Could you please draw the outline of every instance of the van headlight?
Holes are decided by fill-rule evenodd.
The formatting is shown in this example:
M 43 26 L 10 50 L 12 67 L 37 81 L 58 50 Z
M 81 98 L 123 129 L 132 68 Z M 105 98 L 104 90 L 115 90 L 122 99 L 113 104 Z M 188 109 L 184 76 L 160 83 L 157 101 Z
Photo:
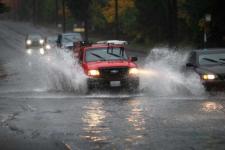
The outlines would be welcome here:
M 89 70 L 88 73 L 89 76 L 99 76 L 100 74 L 99 70 Z
M 45 52 L 43 48 L 40 48 L 40 54 L 43 55 L 45 54 Z
M 217 78 L 217 76 L 213 74 L 203 74 L 202 77 L 203 80 L 213 80 Z
M 41 38 L 39 41 L 40 44 L 43 44 L 44 42 L 43 38 L 42 40 Z
M 129 71 L 129 75 L 137 75 L 139 72 L 140 71 L 136 68 L 130 68 Z
M 27 40 L 26 43 L 27 45 L 31 45 L 32 43 L 32 41 L 31 40 Z

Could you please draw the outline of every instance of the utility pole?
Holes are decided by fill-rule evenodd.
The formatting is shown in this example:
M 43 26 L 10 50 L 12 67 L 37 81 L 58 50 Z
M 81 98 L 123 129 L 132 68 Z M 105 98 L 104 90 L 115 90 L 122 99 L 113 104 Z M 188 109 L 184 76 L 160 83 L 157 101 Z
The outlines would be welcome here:
M 169 47 L 172 48 L 176 48 L 177 40 L 177 0 L 168 0 L 169 16 L 168 20 L 169 22 L 168 21 L 169 28 L 168 32 L 169 38 Z
M 66 18 L 65 5 L 65 0 L 62 0 L 63 14 L 63 34 L 66 30 Z
M 119 24 L 118 11 L 118 0 L 115 0 L 115 38 L 118 39 L 119 35 Z
M 37 4 L 36 0 L 33 0 L 33 24 L 35 25 L 36 24 L 37 12 L 37 7 L 36 2 Z
M 211 21 L 211 14 L 206 14 L 204 20 L 204 40 L 203 38 L 204 44 L 204 49 L 207 49 L 207 45 L 208 39 L 207 33 L 209 32 L 209 25 Z

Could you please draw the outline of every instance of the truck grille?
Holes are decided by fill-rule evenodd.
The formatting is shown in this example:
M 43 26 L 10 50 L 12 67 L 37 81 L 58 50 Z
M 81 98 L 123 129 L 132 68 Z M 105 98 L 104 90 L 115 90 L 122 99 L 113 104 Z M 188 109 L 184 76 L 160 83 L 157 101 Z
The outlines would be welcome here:
M 128 72 L 128 67 L 115 67 L 111 68 L 102 68 L 98 69 L 100 70 L 101 77 L 109 80 L 117 80 L 123 78 L 125 78 L 127 76 Z

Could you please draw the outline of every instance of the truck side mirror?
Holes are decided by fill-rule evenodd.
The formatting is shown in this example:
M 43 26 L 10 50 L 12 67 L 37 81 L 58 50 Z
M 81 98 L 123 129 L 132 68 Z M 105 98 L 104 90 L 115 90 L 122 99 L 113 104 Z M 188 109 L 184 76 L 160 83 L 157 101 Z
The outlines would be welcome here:
M 132 57 L 129 59 L 133 62 L 137 61 L 139 59 L 136 57 Z

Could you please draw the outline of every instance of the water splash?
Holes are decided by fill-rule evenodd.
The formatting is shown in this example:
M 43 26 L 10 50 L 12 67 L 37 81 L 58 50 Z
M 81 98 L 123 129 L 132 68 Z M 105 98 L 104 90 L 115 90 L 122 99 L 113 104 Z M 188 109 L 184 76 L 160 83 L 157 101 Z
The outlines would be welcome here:
M 144 72 L 141 76 L 141 86 L 149 95 L 158 96 L 175 96 L 202 95 L 204 92 L 204 88 L 201 83 L 199 76 L 195 73 L 185 74 L 182 68 L 184 67 L 188 56 L 189 55 L 185 52 L 179 52 L 170 50 L 167 48 L 153 48 L 148 57 L 146 58 L 144 68 Z
M 47 59 L 48 64 L 49 86 L 50 89 L 54 90 L 78 92 L 78 93 L 87 91 L 86 90 L 86 76 L 83 71 L 78 61 L 78 59 L 74 56 L 73 52 L 60 49 L 53 50 L 57 53 L 50 55 L 50 59 L 51 60 Z

